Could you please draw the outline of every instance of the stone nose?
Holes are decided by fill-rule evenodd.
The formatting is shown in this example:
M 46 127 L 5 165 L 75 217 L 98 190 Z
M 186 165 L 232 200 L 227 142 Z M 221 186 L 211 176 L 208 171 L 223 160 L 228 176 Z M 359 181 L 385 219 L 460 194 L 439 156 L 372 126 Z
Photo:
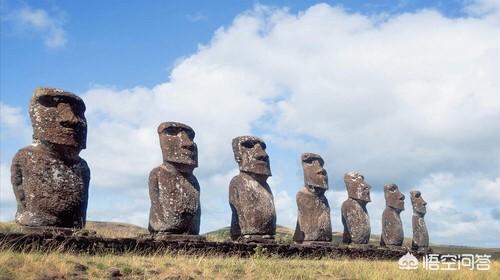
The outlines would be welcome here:
M 255 158 L 262 161 L 267 161 L 269 157 L 268 156 L 264 149 L 259 145 L 257 143 L 256 147 L 256 151 Z
M 73 110 L 70 105 L 71 104 L 65 103 L 59 103 L 57 107 L 58 107 L 59 113 L 58 117 L 59 123 L 60 123 L 64 126 L 73 126 L 79 123 L 81 121 L 80 120 L 77 115 L 73 112 Z
M 182 147 L 190 149 L 194 148 L 193 147 L 194 142 L 192 141 L 187 132 L 183 131 L 182 130 L 180 134 L 181 142 Z

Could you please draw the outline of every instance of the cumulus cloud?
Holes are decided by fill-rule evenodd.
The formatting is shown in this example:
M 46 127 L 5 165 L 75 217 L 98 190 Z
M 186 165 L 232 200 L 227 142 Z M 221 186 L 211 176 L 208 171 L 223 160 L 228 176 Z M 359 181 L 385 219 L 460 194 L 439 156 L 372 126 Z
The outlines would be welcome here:
M 289 152 L 300 154 L 304 145 L 323 154 L 338 188 L 343 172 L 353 169 L 361 170 L 372 183 L 378 203 L 372 214 L 374 230 L 378 228 L 379 215 L 383 209 L 382 184 L 391 181 L 398 183 L 404 192 L 421 181 L 424 186 L 431 176 L 439 176 L 439 188 L 427 188 L 427 196 L 442 197 L 447 174 L 479 173 L 485 181 L 491 179 L 500 166 L 497 144 L 500 139 L 495 120 L 500 116 L 499 80 L 500 38 L 492 35 L 500 32 L 500 26 L 479 17 L 447 18 L 432 9 L 382 18 L 349 13 L 337 7 L 319 4 L 297 14 L 261 6 L 238 16 L 229 27 L 219 29 L 209 44 L 200 47 L 198 52 L 180 62 L 173 71 L 168 82 L 154 87 L 119 90 L 111 88 L 94 88 L 83 95 L 89 107 L 90 139 L 87 157 L 93 164 L 94 185 L 117 186 L 143 179 L 151 167 L 161 162 L 155 127 L 164 120 L 178 120 L 190 124 L 195 130 L 200 153 L 200 168 L 196 171 L 205 183 L 204 192 L 214 191 L 213 178 L 226 174 L 235 167 L 229 141 L 236 135 L 254 133 L 265 135 L 272 144 Z M 286 186 L 276 194 L 281 209 L 294 209 L 294 194 L 296 186 Z M 461 198 L 438 199 L 434 205 L 452 209 Z M 293 227 L 293 215 L 283 210 L 279 222 Z M 491 188 L 496 187 L 474 177 L 469 186 Z M 437 171 L 445 172 L 440 175 L 428 175 Z M 221 204 L 225 204 L 226 197 L 222 195 Z M 274 174 L 284 178 L 288 174 Z M 445 215 L 459 215 L 449 211 Z
M 472 15 L 479 16 L 497 16 L 499 19 L 498 15 L 500 15 L 500 1 L 498 0 L 478 0 L 476 1 L 470 1 L 467 6 L 466 4 L 465 11 Z
M 0 136 L 3 141 L 9 138 L 20 138 L 24 140 L 28 139 L 30 135 L 30 129 L 27 123 L 27 121 L 23 114 L 24 112 L 21 108 L 17 107 L 10 106 L 0 101 Z
M 65 46 L 67 42 L 67 36 L 63 27 L 64 23 L 64 13 L 57 11 L 49 12 L 43 9 L 36 9 L 26 5 L 19 9 L 12 11 L 5 16 L 5 20 L 13 25 L 20 33 L 39 36 L 43 39 L 45 47 L 52 48 L 60 48 Z
M 245 134 L 263 135 L 268 145 L 275 180 L 272 185 L 278 210 L 278 223 L 291 227 L 295 226 L 295 193 L 303 182 L 289 170 L 297 170 L 297 162 L 280 160 L 274 165 L 273 156 L 282 159 L 297 158 L 305 149 L 318 152 L 324 157 L 332 184 L 330 193 L 334 230 L 340 231 L 340 206 L 345 196 L 342 178 L 344 171 L 359 169 L 373 186 L 373 201 L 368 207 L 374 234 L 380 232 L 380 219 L 384 206 L 382 185 L 393 181 L 405 192 L 418 187 L 429 202 L 429 221 L 433 242 L 476 244 L 487 244 L 480 238 L 492 235 L 481 231 L 491 219 L 483 219 L 485 213 L 491 218 L 489 207 L 499 200 L 494 196 L 459 195 L 480 190 L 486 194 L 498 187 L 498 171 L 500 167 L 500 136 L 496 121 L 500 116 L 500 76 L 500 24 L 494 19 L 498 12 L 449 19 L 433 9 L 390 15 L 366 15 L 347 12 L 341 8 L 320 3 L 298 13 L 261 6 L 237 16 L 231 25 L 218 29 L 209 43 L 201 46 L 196 53 L 180 61 L 172 71 L 167 82 L 148 88 L 119 89 L 111 87 L 95 87 L 82 94 L 88 108 L 89 132 L 88 148 L 83 154 L 92 168 L 92 185 L 96 192 L 114 189 L 134 190 L 136 196 L 147 197 L 147 173 L 162 161 L 156 129 L 159 123 L 169 120 L 185 122 L 194 128 L 199 149 L 200 167 L 194 171 L 202 184 L 203 231 L 228 225 L 230 213 L 227 203 L 227 184 L 237 172 L 230 145 L 232 137 Z M 404 214 L 406 235 L 411 233 L 410 222 L 411 208 L 407 207 Z M 144 207 L 139 217 L 145 217 L 148 209 Z M 476 204 L 487 198 L 490 204 Z M 468 230 L 478 235 L 464 234 Z

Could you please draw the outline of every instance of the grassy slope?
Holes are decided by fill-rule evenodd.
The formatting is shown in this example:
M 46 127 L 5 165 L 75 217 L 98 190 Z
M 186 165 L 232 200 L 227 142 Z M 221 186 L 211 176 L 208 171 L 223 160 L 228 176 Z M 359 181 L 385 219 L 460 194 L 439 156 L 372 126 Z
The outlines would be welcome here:
M 435 271 L 425 271 L 421 267 L 415 271 L 408 271 L 400 270 L 396 262 L 386 261 L 372 261 L 335 259 L 310 260 L 297 258 L 285 259 L 256 256 L 249 258 L 207 256 L 188 256 L 169 254 L 149 257 L 132 255 L 118 256 L 108 255 L 100 256 L 78 255 L 55 253 L 26 253 L 0 252 L 0 279 L 35 279 L 41 276 L 48 276 L 44 279 L 75 279 L 79 277 L 83 279 L 105 279 L 110 277 L 112 270 L 118 269 L 123 276 L 122 279 L 281 279 L 426 279 L 450 278 L 457 279 L 500 279 L 500 262 L 496 260 L 492 263 L 491 270 L 485 272 L 461 270 L 457 272 Z M 87 228 L 96 231 L 98 235 L 109 237 L 131 237 L 147 233 L 146 229 L 140 227 L 122 223 L 102 222 L 88 222 Z M 500 255 L 497 249 L 441 246 L 435 245 L 435 251 L 453 253 L 464 252 L 495 254 Z M 207 234 L 207 239 L 214 241 L 221 241 L 229 238 L 228 228 L 224 228 Z M 277 238 L 279 242 L 287 243 L 291 242 L 292 230 L 282 227 L 277 228 Z M 12 223 L 0 223 L 0 231 L 16 231 L 17 226 Z M 80 264 L 87 268 L 81 273 L 74 268 Z M 378 244 L 378 236 L 373 236 L 372 242 Z M 336 233 L 334 238 L 341 238 L 340 234 Z
M 121 256 L 98 256 L 63 254 L 54 253 L 46 254 L 33 253 L 29 254 L 22 254 L 7 252 L 0 252 L 0 279 L 30 279 L 47 276 L 41 279 L 75 279 L 79 275 L 83 279 L 109 279 L 112 269 L 117 268 L 124 277 L 119 279 L 451 279 L 500 279 L 500 265 L 498 261 L 493 263 L 490 271 L 471 271 L 467 270 L 453 271 L 426 271 L 421 268 L 414 271 L 399 270 L 397 262 L 382 261 L 349 260 L 339 259 L 334 260 L 328 259 L 315 260 L 294 258 L 290 259 L 283 259 L 271 257 L 254 257 L 248 258 L 226 257 L 205 257 L 174 255 L 150 256 L 146 257 L 129 255 Z M 74 267 L 83 265 L 87 267 L 87 271 L 78 273 Z

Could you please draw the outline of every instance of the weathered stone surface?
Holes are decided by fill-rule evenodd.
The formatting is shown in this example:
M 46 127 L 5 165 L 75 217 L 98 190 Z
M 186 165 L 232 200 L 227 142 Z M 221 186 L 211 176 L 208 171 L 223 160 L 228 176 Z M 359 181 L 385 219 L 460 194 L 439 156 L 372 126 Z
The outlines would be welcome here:
M 369 240 L 371 232 L 369 217 L 366 207 L 366 204 L 371 201 L 370 192 L 371 187 L 364 179 L 363 175 L 355 171 L 345 173 L 344 180 L 348 194 L 348 199 L 344 201 L 341 207 L 342 221 L 344 227 L 343 242 L 348 244 L 352 243 L 357 244 L 367 244 Z
M 174 234 L 162 232 L 161 232 L 151 235 L 151 238 L 155 240 L 174 241 L 185 241 L 183 242 L 190 241 L 206 241 L 206 237 L 201 235 L 181 234 Z
M 273 239 L 276 231 L 276 216 L 272 192 L 266 181 L 271 174 L 269 158 L 265 150 L 266 146 L 262 140 L 256 137 L 250 136 L 241 136 L 233 139 L 232 144 L 235 160 L 239 164 L 240 174 L 236 176 L 231 180 L 229 188 L 229 202 L 232 212 L 231 228 L 230 233 L 233 240 L 257 242 L 261 240 Z
M 31 101 L 29 110 L 33 128 L 33 143 L 17 152 L 13 159 L 11 170 L 11 180 L 17 203 L 16 222 L 22 226 L 44 227 L 81 228 L 85 226 L 89 184 L 90 178 L 90 171 L 85 160 L 79 157 L 79 152 L 86 147 L 87 123 L 84 115 L 85 105 L 81 98 L 69 92 L 53 88 L 39 88 L 34 91 Z
M 201 210 L 200 205 L 200 188 L 197 180 L 193 173 L 194 168 L 198 166 L 197 152 L 197 147 L 194 141 L 195 134 L 192 128 L 184 124 L 175 122 L 165 122 L 159 125 L 158 130 L 163 159 L 163 163 L 151 171 L 149 178 L 149 191 L 151 204 L 148 229 L 152 233 L 165 233 L 195 235 L 199 234 Z
M 429 249 L 429 237 L 428 232 L 424 218 L 426 211 L 426 207 L 427 203 L 422 197 L 420 191 L 410 191 L 411 201 L 413 210 L 412 223 L 413 233 L 412 248 L 425 251 Z
M 298 210 L 298 214 L 297 223 L 293 239 L 296 243 L 319 241 L 332 241 L 332 231 L 330 215 L 330 208 L 327 200 L 324 194 L 328 187 L 328 178 L 326 170 L 323 168 L 324 162 L 320 155 L 312 153 L 303 153 L 301 158 L 304 174 L 304 186 L 297 194 L 296 198 Z
M 404 236 L 402 224 L 400 214 L 404 209 L 404 201 L 405 197 L 399 190 L 398 186 L 395 184 L 386 184 L 384 187 L 384 194 L 386 202 L 386 207 L 383 212 L 382 219 L 382 231 L 381 238 L 380 242 L 381 246 L 401 246 L 404 240 Z

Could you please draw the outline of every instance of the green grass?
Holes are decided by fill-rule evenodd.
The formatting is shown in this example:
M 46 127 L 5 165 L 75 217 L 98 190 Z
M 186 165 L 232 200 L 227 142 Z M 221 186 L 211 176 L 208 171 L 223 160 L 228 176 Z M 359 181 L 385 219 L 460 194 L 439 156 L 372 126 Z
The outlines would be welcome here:
M 107 255 L 100 256 L 76 255 L 65 253 L 25 253 L 0 252 L 0 279 L 34 279 L 41 276 L 56 279 L 74 279 L 79 276 L 83 279 L 109 279 L 112 270 L 119 270 L 124 279 L 452 279 L 500 279 L 500 264 L 497 260 L 493 262 L 489 271 L 426 271 L 421 268 L 414 271 L 400 270 L 396 261 L 375 261 L 338 259 L 334 260 L 328 259 L 315 260 L 294 258 L 290 259 L 285 259 L 273 257 L 260 257 L 244 258 L 232 257 L 165 255 L 147 256 L 125 255 L 121 256 Z M 87 268 L 84 272 L 79 272 L 74 269 L 81 264 Z

